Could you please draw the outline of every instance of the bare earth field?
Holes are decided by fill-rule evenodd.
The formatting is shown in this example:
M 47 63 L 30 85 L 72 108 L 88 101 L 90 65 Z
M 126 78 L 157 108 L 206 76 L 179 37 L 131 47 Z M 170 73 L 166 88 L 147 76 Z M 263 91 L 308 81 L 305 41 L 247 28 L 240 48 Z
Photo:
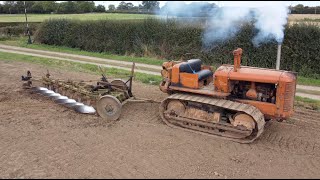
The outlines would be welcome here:
M 305 18 L 310 19 L 320 19 L 320 14 L 289 14 L 288 19 L 289 21 L 304 20 Z
M 295 116 L 287 122 L 270 122 L 261 137 L 252 144 L 240 144 L 212 137 L 170 128 L 163 123 L 158 115 L 158 103 L 130 104 L 125 104 L 120 120 L 115 122 L 108 122 L 95 115 L 87 115 L 79 114 L 38 95 L 22 91 L 20 79 L 29 68 L 35 77 L 46 73 L 46 68 L 38 65 L 18 62 L 8 62 L 0 61 L 0 178 L 320 178 L 320 112 L 305 109 L 297 108 Z M 150 98 L 160 101 L 167 96 L 156 87 L 134 82 L 133 92 L 137 97 Z M 91 80 L 97 80 L 99 76 L 83 73 L 73 72 L 56 69 L 50 69 L 52 77 Z
M 288 24 L 290 25 L 302 23 L 313 25 L 318 25 L 319 27 L 320 23 L 320 14 L 289 14 L 288 17 Z

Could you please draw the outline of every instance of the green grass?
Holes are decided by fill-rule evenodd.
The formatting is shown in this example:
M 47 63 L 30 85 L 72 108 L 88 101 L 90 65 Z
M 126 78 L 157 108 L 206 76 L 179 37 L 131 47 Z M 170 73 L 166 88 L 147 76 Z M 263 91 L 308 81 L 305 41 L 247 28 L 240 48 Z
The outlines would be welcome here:
M 316 79 L 303 77 L 298 75 L 298 84 L 303 85 L 315 86 L 319 86 L 320 88 L 320 79 Z
M 101 75 L 98 66 L 90 64 L 85 64 L 79 63 L 60 60 L 51 59 L 47 58 L 36 57 L 11 53 L 0 52 L 0 59 L 1 61 L 5 61 L 12 62 L 10 61 L 26 62 L 30 63 L 39 64 L 47 67 L 51 67 L 68 70 L 80 72 L 84 72 L 89 73 Z M 135 80 L 139 81 L 146 84 L 157 85 L 159 85 L 162 79 L 160 76 L 144 74 L 144 73 L 135 72 L 134 77 L 135 75 Z M 106 75 L 109 76 L 117 78 L 123 78 L 125 79 L 129 77 L 131 73 L 132 72 L 124 70 L 113 68 L 107 68 L 107 70 Z
M 42 22 L 45 20 L 49 19 L 66 18 L 70 19 L 87 20 L 103 20 L 107 19 L 122 20 L 141 19 L 144 19 L 149 17 L 153 17 L 156 15 L 140 14 L 133 14 L 113 13 L 88 13 L 86 14 L 27 14 L 28 20 L 30 22 Z M 25 15 L 23 14 L 1 14 L 0 17 L 0 22 L 25 22 Z
M 320 101 L 308 98 L 297 96 L 295 98 L 295 103 L 297 106 L 301 106 L 305 107 L 309 109 L 318 110 L 320 110 Z
M 41 44 L 33 43 L 35 44 L 27 44 L 27 37 L 15 37 L 17 38 L 13 38 L 1 40 L 1 37 L 0 40 L 0 44 L 3 44 L 15 46 L 28 48 L 41 50 L 45 50 L 57 52 L 61 52 L 79 55 L 83 55 L 101 58 L 117 60 L 122 61 L 132 62 L 148 64 L 153 65 L 162 65 L 163 62 L 167 60 L 163 59 L 159 59 L 148 57 L 144 57 L 124 56 L 116 55 L 104 52 L 102 53 L 95 52 L 83 51 L 77 48 L 72 48 L 60 46 Z

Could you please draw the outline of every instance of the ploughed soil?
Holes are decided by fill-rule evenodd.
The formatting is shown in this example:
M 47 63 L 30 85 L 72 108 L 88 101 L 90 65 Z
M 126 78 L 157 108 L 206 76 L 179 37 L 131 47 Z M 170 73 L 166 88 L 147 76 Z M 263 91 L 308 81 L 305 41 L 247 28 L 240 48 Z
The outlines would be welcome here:
M 28 92 L 22 89 L 21 75 L 25 75 L 27 70 L 31 70 L 32 74 L 39 77 L 46 73 L 46 68 L 39 65 L 17 62 L 8 62 L 0 61 L 0 178 L 320 178 L 320 113 L 312 110 L 296 107 L 296 114 L 286 122 L 269 122 L 263 134 L 252 144 L 241 144 L 213 137 L 172 128 L 163 123 L 158 114 L 159 103 L 129 103 L 123 106 L 122 113 L 119 121 L 111 122 L 94 115 L 79 114 L 42 96 Z M 159 90 L 158 86 L 153 86 L 134 82 L 133 91 L 135 96 L 160 101 L 167 96 Z M 59 69 L 49 68 L 52 77 L 82 80 L 99 80 L 99 76 L 86 73 L 74 72 Z

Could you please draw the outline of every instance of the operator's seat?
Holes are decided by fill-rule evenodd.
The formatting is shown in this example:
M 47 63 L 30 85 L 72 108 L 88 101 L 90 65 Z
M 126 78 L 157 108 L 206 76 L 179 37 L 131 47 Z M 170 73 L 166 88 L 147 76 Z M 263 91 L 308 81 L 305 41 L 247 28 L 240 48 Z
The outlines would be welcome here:
M 176 85 L 177 86 L 198 89 L 204 86 L 205 86 L 212 81 L 213 77 L 213 73 L 210 66 L 206 66 L 202 65 L 202 61 L 199 59 L 191 59 L 186 62 L 182 62 L 177 64 L 173 66 L 172 70 L 172 74 L 171 81 L 172 85 Z
M 202 61 L 199 59 L 192 59 L 185 62 L 181 63 L 179 67 L 180 72 L 182 72 L 196 74 L 198 75 L 198 80 L 200 81 L 207 78 L 212 76 L 213 74 L 213 72 L 207 69 L 205 69 L 201 70 Z

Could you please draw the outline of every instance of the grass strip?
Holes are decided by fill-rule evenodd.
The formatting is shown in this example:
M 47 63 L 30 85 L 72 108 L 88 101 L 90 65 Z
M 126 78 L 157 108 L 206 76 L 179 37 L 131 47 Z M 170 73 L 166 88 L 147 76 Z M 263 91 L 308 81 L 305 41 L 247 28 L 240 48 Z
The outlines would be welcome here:
M 316 100 L 304 97 L 296 96 L 295 97 L 295 105 L 304 107 L 310 109 L 319 111 L 320 109 L 320 101 L 318 100 Z
M 48 67 L 53 67 L 68 70 L 80 72 L 92 73 L 93 74 L 99 74 L 100 76 L 100 71 L 97 65 L 87 64 L 73 62 L 60 60 L 51 59 L 47 58 L 37 57 L 26 55 L 17 54 L 11 53 L 0 52 L 0 60 L 9 62 L 12 61 L 28 62 L 30 63 L 39 64 Z M 134 75 L 136 80 L 146 84 L 157 85 L 159 85 L 162 79 L 160 76 L 152 75 L 137 72 L 136 71 Z M 113 77 L 120 78 L 124 78 L 124 79 L 129 77 L 131 73 L 130 71 L 114 68 L 107 68 L 106 74 Z
M 298 79 L 297 83 L 300 85 L 304 85 L 315 86 L 319 86 L 320 88 L 320 79 L 316 79 L 304 77 L 298 75 Z
M 127 56 L 115 55 L 110 53 L 104 52 L 101 53 L 97 52 L 92 52 L 80 50 L 79 48 L 73 48 L 61 46 L 50 45 L 34 43 L 32 44 L 27 44 L 27 37 L 13 37 L 9 39 L 7 38 L 3 38 L 3 40 L 0 39 L 0 43 L 2 44 L 21 47 L 40 50 L 44 50 L 56 52 L 71 53 L 69 54 L 82 55 L 96 57 L 100 58 L 116 60 L 130 62 L 142 63 L 144 64 L 157 65 L 161 66 L 164 61 L 167 61 L 164 59 L 160 59 L 149 57 L 143 57 Z

